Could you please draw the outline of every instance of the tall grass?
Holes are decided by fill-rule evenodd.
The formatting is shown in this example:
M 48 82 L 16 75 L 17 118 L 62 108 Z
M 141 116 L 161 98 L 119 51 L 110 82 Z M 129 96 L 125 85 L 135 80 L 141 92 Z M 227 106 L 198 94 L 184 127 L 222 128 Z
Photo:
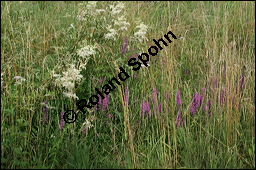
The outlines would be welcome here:
M 119 33 L 116 41 L 104 39 L 105 26 L 111 22 L 111 14 L 99 15 L 89 18 L 85 21 L 78 21 L 77 16 L 85 7 L 87 2 L 24 2 L 1 2 L 1 70 L 2 75 L 1 98 L 1 168 L 255 168 L 255 28 L 255 2 L 124 2 L 127 20 L 130 24 L 127 31 Z M 52 71 L 59 73 L 65 72 L 71 63 L 81 61 L 75 52 L 86 44 L 94 44 L 97 48 L 97 54 L 90 57 L 86 69 L 81 72 L 84 77 L 83 81 L 76 85 L 76 93 L 79 99 L 88 99 L 95 92 L 94 87 L 100 88 L 120 72 L 119 67 L 123 67 L 131 77 L 110 93 L 110 100 L 107 110 L 90 111 L 87 115 L 78 114 L 78 120 L 72 124 L 65 123 L 61 131 L 60 127 L 61 119 L 60 112 L 71 109 L 77 110 L 74 99 L 68 99 L 63 94 L 63 89 L 56 86 Z M 156 55 L 151 57 L 149 67 L 143 67 L 138 71 L 133 71 L 127 64 L 130 56 L 136 57 L 136 53 L 146 52 L 153 42 L 163 37 L 170 30 L 179 38 L 175 40 Z M 149 41 L 138 42 L 131 38 L 136 30 L 137 19 L 148 26 L 147 37 Z M 97 2 L 97 9 L 104 9 L 115 2 Z M 128 39 L 129 50 L 123 55 L 121 49 L 125 39 Z M 21 76 L 27 80 L 19 85 L 15 85 L 14 76 Z M 142 114 L 142 102 L 148 102 L 150 110 Z M 176 93 L 180 90 L 181 107 L 176 102 Z M 93 126 L 84 128 L 85 117 Z M 203 96 L 201 102 L 193 98 L 197 94 Z M 126 102 L 127 87 L 129 91 L 128 106 Z M 191 113 L 191 108 L 197 104 L 195 113 Z M 48 109 L 43 103 L 48 102 Z M 105 76 L 104 82 L 99 81 Z

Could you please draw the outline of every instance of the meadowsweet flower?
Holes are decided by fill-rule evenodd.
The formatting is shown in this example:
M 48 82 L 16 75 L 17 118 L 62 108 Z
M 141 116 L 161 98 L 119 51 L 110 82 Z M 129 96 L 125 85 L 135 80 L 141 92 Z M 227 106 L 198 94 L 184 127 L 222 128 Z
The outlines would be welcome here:
M 120 28 L 117 30 L 126 31 L 129 29 L 127 27 L 131 24 L 127 22 L 126 23 L 126 19 L 124 15 L 123 15 L 119 17 L 118 18 L 118 19 L 114 21 L 114 25 L 116 25 Z
M 124 3 L 120 2 L 116 5 L 117 6 L 111 5 L 109 6 L 111 10 L 110 12 L 112 16 L 118 15 L 123 9 L 125 7 Z
M 148 40 L 146 36 L 145 37 L 148 27 L 149 26 L 146 26 L 143 22 L 141 23 L 139 24 L 141 25 L 136 26 L 135 30 L 136 29 L 140 29 L 138 31 L 134 33 L 134 37 L 141 43 L 142 43 L 144 39 Z
M 67 98 L 79 99 L 76 95 L 75 93 L 71 92 L 63 92 L 64 96 L 69 97 Z
M 176 102 L 179 107 L 183 106 L 182 105 L 180 94 L 180 90 L 177 90 L 176 97 Z
M 117 31 L 109 26 L 108 25 L 107 29 L 109 33 L 108 33 L 104 35 L 105 39 L 109 39 L 116 40 L 116 36 L 118 35 Z
M 56 79 L 56 84 L 65 88 L 65 91 L 63 93 L 66 97 L 71 98 L 73 98 L 78 99 L 78 98 L 74 92 L 76 82 L 80 82 L 83 76 L 81 75 L 80 74 L 80 70 L 76 69 L 74 64 L 71 64 L 67 71 L 65 72 L 63 72 L 63 76 Z
M 1 73 L 1 88 L 3 85 L 4 80 L 3 82 L 3 77 L 4 73 Z
M 94 119 L 93 117 L 93 119 L 90 117 L 91 118 L 85 119 L 85 121 L 82 125 L 82 131 L 83 133 L 87 133 L 88 130 L 93 127 L 92 121 L 93 123 Z
M 15 84 L 13 85 L 18 85 L 27 80 L 20 76 L 16 76 L 12 79 L 15 79 Z
M 105 10 L 103 9 L 96 9 L 96 13 L 99 14 L 103 12 L 105 12 Z
M 77 50 L 77 53 L 80 57 L 85 58 L 90 56 L 96 54 L 95 48 L 97 47 L 90 45 L 86 45 L 86 46 L 82 48 Z

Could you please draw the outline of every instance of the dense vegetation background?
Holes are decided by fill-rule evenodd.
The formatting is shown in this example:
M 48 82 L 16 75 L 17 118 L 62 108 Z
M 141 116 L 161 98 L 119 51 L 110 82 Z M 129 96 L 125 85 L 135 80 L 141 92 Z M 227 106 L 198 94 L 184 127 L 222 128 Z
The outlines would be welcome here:
M 255 2 L 96 2 L 1 2 L 1 168 L 255 168 Z M 88 115 L 79 114 L 77 121 L 71 125 L 63 122 L 63 111 L 70 109 L 77 110 L 76 101 L 83 98 L 87 99 L 95 93 L 94 87 L 100 88 L 120 72 L 121 65 L 131 77 L 125 81 L 101 101 L 94 109 L 88 110 Z M 151 56 L 150 67 L 141 67 L 139 71 L 133 71 L 127 64 L 130 57 L 136 57 L 154 44 L 153 39 L 161 39 L 170 30 L 179 38 L 175 40 L 155 56 Z

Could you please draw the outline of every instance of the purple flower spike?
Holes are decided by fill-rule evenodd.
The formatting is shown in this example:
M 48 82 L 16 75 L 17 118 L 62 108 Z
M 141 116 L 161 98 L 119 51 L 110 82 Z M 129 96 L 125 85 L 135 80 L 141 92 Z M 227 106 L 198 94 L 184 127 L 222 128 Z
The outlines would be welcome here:
M 189 70 L 187 68 L 185 71 L 186 76 L 187 75 L 189 74 Z
M 110 95 L 108 95 L 103 99 L 102 110 L 102 111 L 106 111 L 108 108 L 109 101 Z
M 122 54 L 125 54 L 127 51 L 128 43 L 128 39 L 126 37 L 124 40 L 124 43 L 122 47 Z
M 180 90 L 178 90 L 176 94 L 176 102 L 179 107 L 183 106 L 182 105 L 181 99 L 180 96 Z
M 65 124 L 64 117 L 63 119 L 64 113 L 65 112 L 61 112 L 60 116 L 61 114 L 60 127 L 59 125 L 60 130 L 62 130 Z
M 154 103 L 156 103 L 157 97 L 157 92 L 158 94 L 156 87 L 153 88 L 152 99 Z
M 43 124 L 47 124 L 48 120 L 48 115 L 49 117 L 48 112 L 47 104 L 48 104 L 46 100 L 45 102 L 42 103 L 44 104 L 43 111 L 44 113 Z
M 160 103 L 159 106 L 159 112 L 162 113 L 162 103 Z
M 240 91 L 242 91 L 244 87 L 244 82 L 245 78 L 243 73 L 241 76 L 240 83 Z
M 129 89 L 127 84 L 125 91 L 124 101 L 126 106 L 128 106 L 129 96 Z
M 142 106 L 141 104 L 142 111 L 142 115 L 141 113 L 142 117 L 143 117 L 146 115 L 144 114 L 150 112 L 150 106 L 149 102 L 143 101 L 142 102 Z

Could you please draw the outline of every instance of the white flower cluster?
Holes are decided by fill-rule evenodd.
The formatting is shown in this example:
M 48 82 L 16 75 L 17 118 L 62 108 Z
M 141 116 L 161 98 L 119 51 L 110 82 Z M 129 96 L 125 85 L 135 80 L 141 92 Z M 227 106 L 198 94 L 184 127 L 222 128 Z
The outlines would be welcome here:
M 1 87 L 3 86 L 3 77 L 2 77 L 4 74 L 5 73 L 1 73 Z
M 95 46 L 87 45 L 86 46 L 82 48 L 77 50 L 77 53 L 80 57 L 85 58 L 90 56 L 96 54 L 95 48 L 97 48 Z
M 118 29 L 122 31 L 127 31 L 127 27 L 131 24 L 127 22 L 126 23 L 126 19 L 124 15 L 120 16 L 122 17 L 118 17 L 118 18 L 115 22 L 114 20 L 114 25 L 116 25 L 121 28 Z
M 139 24 L 141 25 L 136 26 L 135 30 L 136 29 L 140 29 L 138 31 L 134 33 L 135 38 L 138 40 L 139 40 L 140 43 L 142 43 L 144 39 L 148 40 L 146 36 L 145 37 L 148 27 L 149 26 L 146 26 L 143 22 L 141 23 Z
M 108 25 L 107 27 L 108 33 L 106 33 L 104 37 L 107 39 L 117 40 L 116 39 L 117 34 L 118 36 L 118 31 L 127 31 L 130 24 L 126 20 L 125 15 L 121 15 L 121 13 L 125 6 L 124 3 L 120 2 L 116 5 L 110 5 L 109 7 L 111 11 L 110 12 L 110 13 L 113 18 L 112 20 L 113 22 L 112 26 Z
M 112 27 L 108 25 L 107 29 L 109 33 L 108 33 L 103 36 L 107 39 L 111 39 L 116 40 L 116 35 L 118 35 L 117 31 L 115 29 L 111 28 Z
M 85 119 L 85 123 L 84 121 L 83 126 L 87 129 L 89 129 L 94 126 L 93 125 L 88 119 Z
M 12 79 L 15 79 L 15 84 L 13 85 L 18 85 L 27 80 L 20 76 L 16 76 Z
M 122 11 L 125 6 L 123 3 L 119 2 L 116 6 L 112 5 L 110 5 L 111 12 L 110 12 L 112 16 L 114 16 L 118 14 Z
M 78 99 L 78 98 L 74 92 L 76 82 L 80 82 L 83 77 L 84 76 L 80 75 L 80 70 L 76 69 L 74 63 L 73 65 L 72 63 L 66 72 L 63 72 L 63 76 L 57 74 L 53 74 L 54 77 L 57 77 L 56 81 L 58 86 L 60 86 L 64 87 L 66 91 L 63 92 L 64 95 L 69 98 L 74 98 Z
M 103 13 L 101 12 L 105 12 L 105 10 L 103 9 L 96 9 L 97 3 L 97 1 L 89 1 L 86 6 L 85 8 L 81 8 L 79 14 L 77 15 L 77 19 L 81 21 L 83 21 L 87 19 L 85 18 L 86 16 L 90 17 Z M 83 3 L 79 4 L 81 5 L 85 4 Z

